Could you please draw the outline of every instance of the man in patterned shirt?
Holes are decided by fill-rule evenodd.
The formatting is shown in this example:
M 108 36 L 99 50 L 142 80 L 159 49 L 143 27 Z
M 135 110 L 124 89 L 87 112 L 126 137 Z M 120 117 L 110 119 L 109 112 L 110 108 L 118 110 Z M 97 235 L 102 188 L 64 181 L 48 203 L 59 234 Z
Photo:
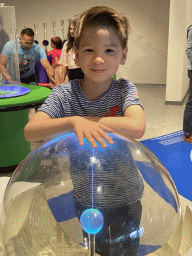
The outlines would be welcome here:
M 30 28 L 26 28 L 21 31 L 20 39 L 17 39 L 18 54 L 20 74 L 20 82 L 27 84 L 38 84 L 38 82 L 35 73 L 35 65 L 38 59 L 41 63 L 45 69 L 49 78 L 55 88 L 55 84 L 53 68 L 50 64 L 44 51 L 39 45 L 34 42 L 34 31 Z M 0 70 L 6 82 L 10 83 L 14 82 L 15 78 L 14 75 L 15 75 L 10 67 L 12 67 L 12 62 L 14 57 L 15 51 L 15 39 L 9 41 L 4 45 L 1 56 L 0 61 Z

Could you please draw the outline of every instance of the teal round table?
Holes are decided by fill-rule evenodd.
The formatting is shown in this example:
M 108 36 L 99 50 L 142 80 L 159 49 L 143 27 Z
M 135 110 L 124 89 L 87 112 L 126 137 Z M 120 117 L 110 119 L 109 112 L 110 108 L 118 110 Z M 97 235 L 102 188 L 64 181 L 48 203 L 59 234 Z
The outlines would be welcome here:
M 24 134 L 24 128 L 28 121 L 28 109 L 40 106 L 45 100 L 47 98 L 51 91 L 49 88 L 35 85 L 28 85 L 24 84 L 20 86 L 29 88 L 30 92 L 28 94 L 17 97 L 11 98 L 6 98 L 0 99 L 0 156 L 0 172 L 5 172 L 12 171 L 30 152 L 30 143 L 25 139 Z

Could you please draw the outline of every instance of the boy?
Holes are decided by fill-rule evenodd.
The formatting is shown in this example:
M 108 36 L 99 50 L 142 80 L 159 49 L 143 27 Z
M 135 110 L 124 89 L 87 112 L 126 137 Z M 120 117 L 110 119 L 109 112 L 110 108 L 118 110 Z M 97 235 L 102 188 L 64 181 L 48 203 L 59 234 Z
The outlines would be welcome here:
M 94 7 L 79 16 L 77 20 L 77 24 L 75 32 L 75 40 L 76 62 L 81 68 L 84 74 L 84 79 L 80 80 L 73 80 L 64 85 L 58 85 L 52 92 L 48 98 L 29 122 L 25 128 L 25 135 L 27 140 L 41 140 L 68 130 L 73 129 L 77 136 L 80 145 L 83 145 L 83 139 L 86 138 L 93 148 L 97 147 L 96 141 L 103 147 L 107 146 L 105 142 L 112 144 L 113 142 L 106 132 L 112 133 L 113 131 L 122 135 L 138 139 L 143 136 L 145 129 L 145 120 L 144 113 L 135 86 L 128 81 L 123 79 L 116 81 L 112 79 L 113 75 L 117 72 L 119 65 L 125 64 L 127 53 L 128 30 L 129 26 L 127 18 L 113 9 L 106 7 Z M 121 143 L 120 148 L 117 152 L 122 152 L 122 159 L 114 152 L 113 161 L 108 162 L 107 158 L 100 161 L 105 164 L 105 168 L 101 168 L 95 172 L 100 174 L 100 181 L 104 186 L 104 190 L 102 196 L 106 197 L 105 203 L 97 207 L 102 213 L 104 217 L 104 225 L 102 229 L 96 236 L 96 251 L 100 256 L 115 255 L 137 256 L 139 244 L 139 228 L 142 209 L 141 200 L 144 188 L 143 180 L 133 159 L 131 152 L 126 144 Z M 87 171 L 85 176 L 88 180 L 90 176 L 90 170 L 85 168 L 86 159 L 86 155 L 83 150 L 76 156 L 73 150 L 73 141 L 71 141 L 70 148 L 70 172 L 73 185 L 73 194 L 77 216 L 79 219 L 83 211 L 88 207 L 81 201 L 91 195 L 85 189 L 79 186 L 79 176 Z M 106 187 L 105 182 L 106 176 L 109 172 L 114 173 L 114 177 L 125 177 L 120 185 L 119 179 L 114 178 L 113 186 Z M 115 189 L 115 185 L 122 187 L 128 187 L 129 192 L 127 196 L 122 192 Z M 114 200 L 109 200 L 114 191 Z M 118 149 L 118 144 L 114 146 Z M 84 238 L 88 235 L 84 233 Z M 100 159 L 102 159 L 102 151 L 101 154 Z M 118 197 L 118 204 L 116 201 Z
M 122 135 L 138 139 L 143 136 L 145 129 L 145 120 L 144 113 L 135 86 L 127 80 L 121 79 L 117 81 L 113 81 L 112 77 L 117 71 L 120 64 L 124 66 L 127 56 L 127 47 L 129 23 L 126 17 L 110 8 L 104 7 L 96 7 L 91 9 L 90 14 L 85 13 L 78 18 L 75 36 L 76 64 L 80 66 L 84 74 L 84 79 L 80 80 L 74 80 L 64 85 L 57 86 L 25 127 L 25 136 L 28 141 L 37 141 L 46 139 L 52 136 L 72 129 L 78 137 L 79 144 L 83 146 L 83 138 L 86 138 L 93 147 L 97 147 L 96 141 L 103 147 L 107 146 L 105 141 L 112 145 L 113 142 L 106 132 L 110 133 L 115 132 Z

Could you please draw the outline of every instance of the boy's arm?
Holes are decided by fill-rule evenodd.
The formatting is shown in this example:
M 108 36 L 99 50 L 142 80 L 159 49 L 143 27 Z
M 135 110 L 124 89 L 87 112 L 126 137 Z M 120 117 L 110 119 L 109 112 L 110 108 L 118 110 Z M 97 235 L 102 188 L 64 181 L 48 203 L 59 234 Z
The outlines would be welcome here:
M 125 110 L 124 115 L 125 116 L 119 117 L 86 117 L 88 120 L 97 122 L 102 124 L 112 129 L 113 129 L 114 132 L 118 133 L 123 136 L 127 137 L 131 137 L 135 139 L 139 139 L 144 135 L 145 129 L 145 115 L 143 110 L 141 106 L 139 105 L 131 105 Z
M 105 141 L 111 144 L 113 143 L 112 139 L 105 133 L 115 132 L 127 137 L 131 137 L 137 139 L 141 138 L 145 131 L 145 119 L 144 112 L 141 106 L 137 105 L 131 105 L 126 109 L 123 117 L 87 117 L 73 116 L 69 117 L 59 118 L 52 119 L 49 115 L 44 112 L 40 111 L 35 114 L 26 126 L 24 131 L 25 137 L 28 141 L 38 141 L 44 139 L 50 138 L 52 136 L 66 131 L 73 130 L 77 136 L 80 145 L 83 145 L 83 139 L 86 138 L 93 147 L 97 147 L 95 140 L 103 147 L 107 147 Z
M 31 141 L 37 141 L 47 139 L 57 134 L 67 131 L 73 130 L 77 136 L 80 145 L 83 145 L 83 138 L 86 138 L 93 147 L 97 147 L 95 140 L 103 147 L 107 146 L 104 140 L 112 145 L 113 141 L 106 133 L 107 132 L 111 133 L 113 130 L 99 123 L 87 120 L 86 118 L 78 116 L 74 116 L 61 118 L 57 118 L 53 119 L 46 113 L 42 111 L 38 111 L 30 120 L 26 126 L 25 125 L 24 133 L 26 140 Z

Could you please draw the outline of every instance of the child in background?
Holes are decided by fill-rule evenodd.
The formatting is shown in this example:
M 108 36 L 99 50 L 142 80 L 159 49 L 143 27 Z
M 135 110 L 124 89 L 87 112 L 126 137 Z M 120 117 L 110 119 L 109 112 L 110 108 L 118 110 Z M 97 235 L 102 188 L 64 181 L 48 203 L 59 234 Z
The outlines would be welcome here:
M 52 55 L 52 66 L 54 69 L 54 76 L 56 84 L 56 85 L 64 83 L 63 76 L 63 70 L 61 66 L 58 63 L 60 59 L 61 54 L 63 45 L 63 42 L 61 38 L 59 37 L 54 37 L 52 38 L 51 39 L 51 47 L 53 48 Z
M 63 44 L 63 43 L 60 37 L 54 37 L 52 38 L 51 39 L 51 46 L 54 50 L 52 52 L 52 64 L 53 68 L 57 67 L 58 66 L 58 62 L 60 58 L 62 50 Z

